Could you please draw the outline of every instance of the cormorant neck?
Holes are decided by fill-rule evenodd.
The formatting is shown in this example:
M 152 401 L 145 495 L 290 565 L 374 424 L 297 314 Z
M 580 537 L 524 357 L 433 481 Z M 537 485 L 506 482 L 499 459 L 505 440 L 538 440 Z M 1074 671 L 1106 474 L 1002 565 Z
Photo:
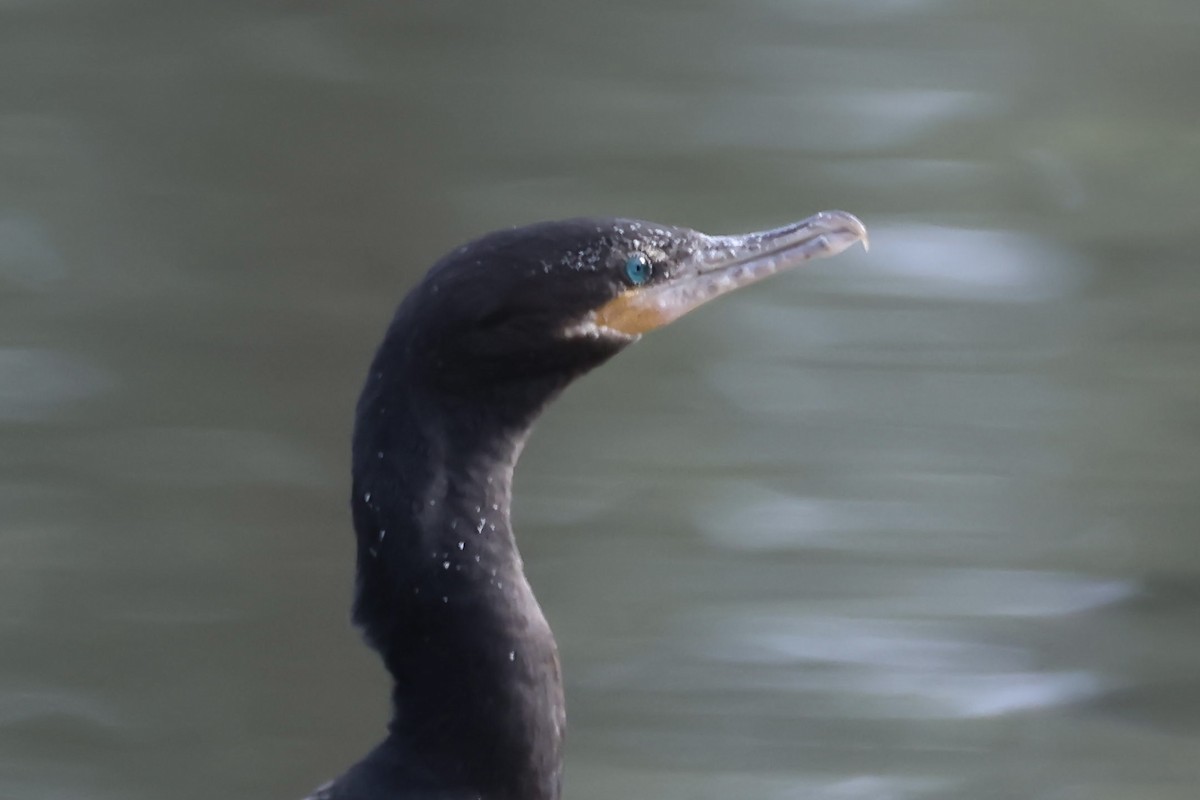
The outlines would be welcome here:
M 562 386 L 543 386 L 518 398 L 462 399 L 419 385 L 381 351 L 360 401 L 354 443 L 353 516 L 358 540 L 355 620 L 381 655 L 394 680 L 391 734 L 380 750 L 390 750 L 390 760 L 418 764 L 434 786 L 473 792 L 484 799 L 556 800 L 559 792 L 564 706 L 555 640 L 525 578 L 510 524 L 511 476 L 524 439 L 542 406 Z

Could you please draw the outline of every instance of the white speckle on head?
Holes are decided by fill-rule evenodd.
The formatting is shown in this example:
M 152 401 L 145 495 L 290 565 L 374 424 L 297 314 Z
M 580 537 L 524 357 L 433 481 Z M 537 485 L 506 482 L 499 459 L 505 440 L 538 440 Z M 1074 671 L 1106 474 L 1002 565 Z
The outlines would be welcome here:
M 377 558 L 378 556 L 377 550 L 373 547 L 369 548 L 369 553 L 372 558 Z
M 509 660 L 511 661 L 515 661 L 515 651 L 510 651 L 508 655 Z
M 448 596 L 442 596 L 442 601 L 444 604 L 448 603 Z
M 493 503 L 492 505 L 492 509 L 494 510 L 498 510 L 500 508 L 499 507 L 498 503 Z
M 465 542 L 463 541 L 459 541 L 457 545 L 458 549 L 461 551 L 463 551 L 465 547 Z
M 385 538 L 387 533 L 386 529 L 381 529 L 378 534 L 378 541 L 382 543 Z
M 365 492 L 363 496 L 364 502 L 369 503 L 371 499 L 371 492 L 367 491 L 369 492 Z
M 449 570 L 448 569 L 450 568 L 451 564 L 450 560 L 446 560 L 442 562 L 443 569 Z
M 382 451 L 378 451 L 377 454 L 377 458 L 379 459 L 383 459 L 384 457 L 384 452 Z
M 477 534 L 482 534 L 484 528 L 486 524 L 486 518 L 480 518 L 479 523 L 476 529 Z

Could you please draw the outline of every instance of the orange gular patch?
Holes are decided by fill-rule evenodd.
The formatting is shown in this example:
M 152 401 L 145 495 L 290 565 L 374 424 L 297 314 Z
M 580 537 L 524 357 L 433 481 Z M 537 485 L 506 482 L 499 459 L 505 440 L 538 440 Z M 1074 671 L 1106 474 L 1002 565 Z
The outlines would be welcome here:
M 606 328 L 627 335 L 634 336 L 649 332 L 670 323 L 678 316 L 666 303 L 656 302 L 653 290 L 633 289 L 624 292 L 610 300 L 592 313 L 591 320 L 597 327 Z

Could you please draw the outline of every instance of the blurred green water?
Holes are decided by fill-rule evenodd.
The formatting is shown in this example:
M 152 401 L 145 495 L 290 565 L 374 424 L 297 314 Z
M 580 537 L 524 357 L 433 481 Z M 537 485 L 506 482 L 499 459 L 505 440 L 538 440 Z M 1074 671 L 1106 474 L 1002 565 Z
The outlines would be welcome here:
M 386 690 L 380 669 L 346 624 L 351 565 L 345 446 L 357 381 L 395 301 L 433 258 L 465 238 L 495 227 L 554 216 L 621 213 L 718 231 L 765 227 L 832 206 L 857 211 L 873 229 L 873 247 L 738 295 L 661 332 L 579 384 L 550 412 L 529 446 L 518 477 L 517 523 L 530 575 L 563 647 L 571 716 L 569 798 L 1193 798 L 1200 775 L 1200 454 L 1199 118 L 1200 8 L 1193 3 L 773 2 L 486 4 L 463 3 L 235 5 L 19 0 L 0 4 L 0 798 L 297 797 L 356 758 L 382 731 Z

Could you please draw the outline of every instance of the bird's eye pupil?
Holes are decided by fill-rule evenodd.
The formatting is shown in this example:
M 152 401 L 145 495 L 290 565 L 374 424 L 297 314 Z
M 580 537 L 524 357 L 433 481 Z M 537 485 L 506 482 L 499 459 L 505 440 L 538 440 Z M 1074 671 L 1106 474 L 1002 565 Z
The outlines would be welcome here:
M 652 265 L 648 257 L 641 253 L 636 253 L 630 256 L 626 262 L 625 267 L 626 274 L 630 281 L 635 285 L 640 285 L 646 283 L 650 278 L 652 274 Z

